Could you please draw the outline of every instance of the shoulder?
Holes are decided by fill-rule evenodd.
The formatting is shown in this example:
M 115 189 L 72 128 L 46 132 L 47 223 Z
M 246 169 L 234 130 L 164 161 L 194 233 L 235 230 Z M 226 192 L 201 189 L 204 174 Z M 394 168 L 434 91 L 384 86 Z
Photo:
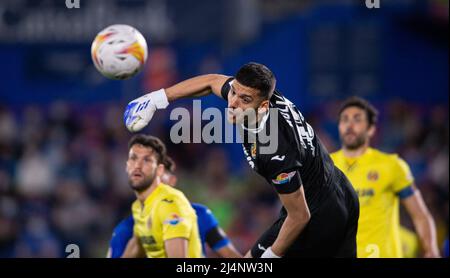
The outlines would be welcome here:
M 390 163 L 392 162 L 394 157 L 398 154 L 385 152 L 378 149 L 373 148 L 369 147 L 365 155 L 369 158 L 374 160 L 381 161 L 384 163 Z
M 409 180 L 413 180 L 412 174 L 409 166 L 407 162 L 396 153 L 388 153 L 373 149 L 374 154 L 373 155 L 371 159 L 376 160 L 391 169 L 390 174 L 391 172 L 394 177 L 400 177 L 405 178 Z
M 330 158 L 331 156 L 332 160 L 335 160 L 341 157 L 342 157 L 343 151 L 341 150 L 340 150 L 330 153 Z
M 197 218 L 200 224 L 201 225 L 207 229 L 211 228 L 218 225 L 218 222 L 211 210 L 206 206 L 201 204 L 195 203 L 191 204 L 194 209 L 197 216 Z
M 396 153 L 390 153 L 382 151 L 377 149 L 372 149 L 371 147 L 370 152 L 371 150 L 371 156 L 375 159 L 383 161 L 384 163 L 388 163 L 391 165 L 399 165 L 405 163 L 405 161 Z
M 197 214 L 207 214 L 211 212 L 209 208 L 207 206 L 197 203 L 191 203 L 192 208 L 193 207 Z
M 133 212 L 139 209 L 140 208 L 140 204 L 138 200 L 136 198 L 135 202 L 134 200 L 131 206 L 131 211 Z
M 131 230 L 133 229 L 134 221 L 132 216 L 128 216 L 128 217 L 124 219 L 115 227 L 114 232 L 117 233 L 124 230 Z
M 158 205 L 161 206 L 172 206 L 187 207 L 191 208 L 190 202 L 189 201 L 182 191 L 181 191 L 170 186 L 169 185 L 161 184 L 160 196 L 158 198 Z

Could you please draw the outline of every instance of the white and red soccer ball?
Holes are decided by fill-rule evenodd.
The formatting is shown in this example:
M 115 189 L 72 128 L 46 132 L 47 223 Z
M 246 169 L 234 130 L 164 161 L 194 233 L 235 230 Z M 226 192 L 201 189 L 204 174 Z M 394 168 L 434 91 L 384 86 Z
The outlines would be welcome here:
M 147 59 L 148 52 L 146 40 L 140 32 L 134 28 L 128 25 L 116 24 L 118 25 L 112 25 L 99 32 L 92 43 L 91 50 L 91 56 L 96 68 L 105 76 L 112 79 L 126 79 L 131 77 L 141 71 Z

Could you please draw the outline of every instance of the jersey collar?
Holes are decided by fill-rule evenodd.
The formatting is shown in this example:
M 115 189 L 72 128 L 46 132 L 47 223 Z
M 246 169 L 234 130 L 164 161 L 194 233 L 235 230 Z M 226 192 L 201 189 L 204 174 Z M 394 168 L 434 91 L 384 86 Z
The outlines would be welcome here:
M 243 124 L 241 124 L 242 129 L 250 132 L 254 134 L 256 134 L 263 130 L 266 123 L 268 119 L 269 115 L 269 111 L 267 111 L 258 125 L 258 127 L 256 128 L 249 128 L 247 127 Z
M 148 196 L 147 197 L 144 202 L 144 207 L 152 203 L 159 194 L 159 192 L 164 185 L 163 183 L 159 183 L 150 195 Z

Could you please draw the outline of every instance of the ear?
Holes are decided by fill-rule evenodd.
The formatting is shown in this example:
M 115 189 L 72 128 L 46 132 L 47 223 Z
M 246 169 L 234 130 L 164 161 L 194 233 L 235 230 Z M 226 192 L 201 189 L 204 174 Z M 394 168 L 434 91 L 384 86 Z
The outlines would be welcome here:
M 269 100 L 264 100 L 264 102 L 263 100 L 258 108 L 258 113 L 266 113 L 264 112 L 268 111 L 269 107 Z
M 163 164 L 158 164 L 156 171 L 156 175 L 160 177 L 164 174 L 165 170 L 165 168 Z
M 375 125 L 371 125 L 369 128 L 368 132 L 369 138 L 372 138 L 374 135 L 376 131 L 376 127 Z

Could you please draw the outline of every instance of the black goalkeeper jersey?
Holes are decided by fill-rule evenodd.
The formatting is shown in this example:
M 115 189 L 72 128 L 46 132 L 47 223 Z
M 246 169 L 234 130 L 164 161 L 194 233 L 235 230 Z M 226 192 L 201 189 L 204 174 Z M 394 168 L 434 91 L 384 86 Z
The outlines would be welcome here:
M 335 178 L 335 167 L 327 151 L 315 133 L 313 129 L 305 120 L 301 113 L 294 104 L 282 95 L 280 91 L 276 90 L 270 100 L 270 112 L 265 115 L 256 128 L 250 129 L 241 124 L 244 138 L 243 146 L 244 152 L 251 167 L 271 184 L 279 194 L 291 193 L 303 186 L 307 203 L 312 216 L 319 206 L 335 189 L 336 184 L 332 182 Z M 222 88 L 222 95 L 225 100 L 230 90 L 229 79 Z M 277 140 L 276 148 L 268 152 L 267 146 Z M 264 135 L 271 140 L 258 140 Z M 256 140 L 248 140 L 252 135 Z

